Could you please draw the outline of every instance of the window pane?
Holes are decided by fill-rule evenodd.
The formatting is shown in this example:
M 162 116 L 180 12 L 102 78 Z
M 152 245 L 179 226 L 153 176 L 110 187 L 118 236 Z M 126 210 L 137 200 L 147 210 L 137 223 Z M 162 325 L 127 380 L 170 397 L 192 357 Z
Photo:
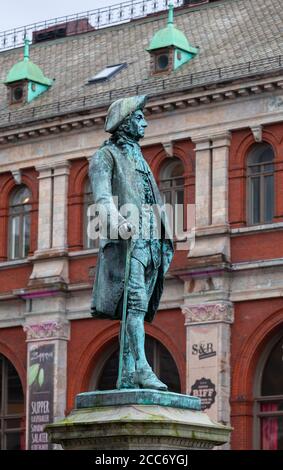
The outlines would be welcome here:
M 87 195 L 92 193 L 91 186 L 89 178 L 87 178 L 84 189 L 84 193 Z
M 183 186 L 184 184 L 184 178 L 176 178 L 176 179 L 172 181 L 174 181 L 174 185 L 177 186 Z
M 31 195 L 29 189 L 26 187 L 22 187 L 18 189 L 12 194 L 10 201 L 10 206 L 15 206 L 19 205 L 28 204 L 30 201 Z
M 282 337 L 281 340 L 276 344 L 271 353 L 266 363 L 263 374 L 262 379 L 262 390 L 261 392 L 262 396 L 283 395 L 283 341 Z
M 16 432 L 14 433 L 7 433 L 6 436 L 6 449 L 9 450 L 19 450 L 21 449 L 20 442 L 20 432 Z
M 29 252 L 30 244 L 30 216 L 29 214 L 25 214 L 23 218 L 23 232 L 22 243 L 23 243 L 22 250 L 22 254 L 21 252 L 22 257 L 27 257 Z
M 5 420 L 5 429 L 20 429 L 21 425 L 21 419 L 9 419 Z
M 14 216 L 11 221 L 11 234 L 10 238 L 11 246 L 11 259 L 16 259 L 20 257 L 20 245 L 19 247 L 20 239 L 20 216 Z
M 260 166 L 256 165 L 254 166 L 250 166 L 249 169 L 249 174 L 253 174 L 260 173 Z
M 255 178 L 251 178 L 250 183 L 251 181 L 251 210 L 252 218 L 251 223 L 255 224 L 260 222 L 260 179 L 261 178 L 257 177 Z
M 184 192 L 183 190 L 181 191 L 177 191 L 176 194 L 176 203 L 179 204 L 184 204 Z
M 271 176 L 265 176 L 264 179 L 264 221 L 267 222 L 272 222 L 274 209 L 274 194 L 273 175 L 269 175 Z
M 84 208 L 84 229 L 83 227 L 84 233 L 84 246 L 87 250 L 88 249 L 98 248 L 99 244 L 99 237 L 95 238 L 94 239 L 95 235 L 98 235 L 99 229 L 99 212 L 96 212 L 96 217 L 92 216 L 88 216 L 88 207 L 93 204 L 93 203 L 92 199 L 89 203 L 85 203 Z M 88 228 L 90 223 L 92 223 L 91 230 L 91 236 L 88 235 Z M 92 222 L 95 217 L 97 224 L 93 227 L 94 223 Z
M 178 162 L 179 163 L 175 163 L 175 164 L 171 171 L 171 175 L 169 175 L 173 178 L 176 178 L 183 175 L 184 171 L 183 164 Z
M 271 164 L 263 165 L 263 170 L 264 172 L 268 172 L 270 173 L 274 171 L 274 168 L 273 163 L 269 163 Z
M 283 411 L 283 400 L 279 399 L 277 400 L 275 400 L 266 402 L 262 402 L 260 405 L 260 411 L 263 412 L 273 414 L 273 412 L 279 411 Z
M 20 380 L 18 375 L 15 369 L 11 363 L 7 361 L 7 393 L 6 414 L 20 414 L 24 412 L 24 400 L 22 388 Z
M 274 158 L 274 153 L 272 148 L 269 144 L 265 143 L 260 143 L 254 145 L 251 150 L 248 159 L 248 164 L 251 164 L 268 162 L 272 161 Z
M 177 368 L 175 363 L 170 353 L 165 349 L 163 345 L 159 343 L 159 352 L 160 374 L 160 380 L 165 383 L 168 387 L 169 391 L 177 393 L 180 393 L 181 389 L 179 376 Z
M 117 349 L 110 357 L 106 363 L 105 365 L 97 387 L 98 390 L 108 390 L 115 389 L 116 385 L 118 369 L 119 357 L 119 353 Z
M 265 418 L 265 417 L 261 419 L 261 450 L 283 450 L 283 416 L 279 416 L 277 417 L 271 417 Z
M 170 188 L 171 184 L 171 180 L 163 180 L 162 182 L 161 180 L 160 186 L 161 190 L 165 189 Z
M 167 191 L 169 192 L 165 191 L 167 192 L 162 192 L 163 200 L 165 204 L 171 204 L 171 192 Z

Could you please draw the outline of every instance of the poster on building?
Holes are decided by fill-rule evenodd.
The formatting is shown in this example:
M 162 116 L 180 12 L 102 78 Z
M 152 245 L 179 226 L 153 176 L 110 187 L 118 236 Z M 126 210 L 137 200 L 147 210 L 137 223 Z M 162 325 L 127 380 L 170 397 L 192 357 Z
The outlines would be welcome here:
M 46 344 L 42 345 L 33 346 L 30 351 L 29 362 L 28 383 L 29 387 L 29 443 L 28 448 L 31 450 L 46 450 L 53 448 L 48 442 L 48 436 L 44 429 L 47 424 L 53 422 L 53 407 L 54 385 L 54 359 L 55 353 L 54 348 L 54 344 Z

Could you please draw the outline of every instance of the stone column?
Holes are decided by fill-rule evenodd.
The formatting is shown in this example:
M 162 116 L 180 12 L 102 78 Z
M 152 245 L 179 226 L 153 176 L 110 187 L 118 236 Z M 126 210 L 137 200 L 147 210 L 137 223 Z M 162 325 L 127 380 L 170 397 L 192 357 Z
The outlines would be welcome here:
M 67 208 L 69 161 L 57 162 L 51 169 L 49 166 L 43 165 L 36 168 L 39 173 L 39 213 L 38 236 L 38 251 L 45 251 L 49 249 L 65 249 L 67 244 Z
M 206 137 L 201 137 L 193 139 L 196 145 L 195 147 L 196 157 L 196 174 L 195 178 L 196 184 L 196 195 L 195 199 L 196 211 L 196 227 L 201 227 L 210 225 L 212 220 L 212 213 L 211 215 L 212 203 L 211 194 L 212 188 L 212 183 L 211 179 L 212 175 L 212 160 L 211 141 Z
M 191 138 L 196 145 L 196 200 L 195 243 L 188 255 L 192 264 L 204 263 L 209 265 L 212 261 L 214 265 L 230 259 L 230 243 L 228 225 L 229 220 L 228 213 L 228 173 L 230 133 L 225 131 L 224 133 L 212 135 L 208 137 L 196 136 Z M 207 261 L 203 259 L 207 256 Z
M 69 162 L 64 161 L 56 164 L 53 171 L 54 185 L 53 215 L 52 248 L 58 248 L 65 249 L 67 245 L 67 228 L 68 200 L 67 201 L 68 194 L 68 186 L 69 166 Z
M 224 424 L 230 424 L 230 383 L 231 379 L 230 366 L 230 331 L 233 320 L 233 304 L 227 301 L 217 301 L 213 302 L 200 304 L 188 304 L 183 307 L 183 312 L 185 316 L 185 321 L 187 341 L 187 393 L 201 398 L 202 402 L 202 409 L 208 413 L 209 417 Z
M 229 151 L 231 136 L 229 132 L 213 136 L 212 145 L 212 221 L 212 225 L 227 225 L 229 217 L 228 216 L 228 175 Z
M 49 320 L 37 322 L 27 322 L 24 327 L 27 337 L 27 391 L 26 414 L 26 448 L 36 450 L 46 450 L 51 447 L 48 443 L 47 435 L 43 430 L 45 425 L 61 419 L 65 416 L 67 383 L 67 341 L 69 340 L 70 330 L 69 322 L 60 319 L 54 320 Z
M 68 283 L 67 235 L 68 213 L 68 186 L 69 164 L 68 160 L 61 162 L 57 162 L 52 168 L 45 166 L 38 167 L 39 175 L 39 216 L 38 239 L 38 248 L 34 255 L 34 264 L 32 273 L 29 282 L 29 287 L 34 287 L 39 288 L 56 283 Z
M 52 245 L 52 227 L 53 219 L 52 215 L 53 209 L 53 171 L 50 167 L 45 165 L 41 165 L 35 169 L 39 172 L 38 181 L 39 179 L 39 204 L 38 209 L 39 213 L 38 222 L 38 251 L 44 250 L 48 250 Z

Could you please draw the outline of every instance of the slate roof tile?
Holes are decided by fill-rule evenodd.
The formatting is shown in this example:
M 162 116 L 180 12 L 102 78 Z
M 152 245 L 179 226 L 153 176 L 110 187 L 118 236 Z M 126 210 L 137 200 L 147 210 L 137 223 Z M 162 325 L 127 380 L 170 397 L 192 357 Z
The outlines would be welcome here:
M 152 93 L 161 81 L 159 77 L 151 78 L 149 74 L 150 66 L 150 55 L 145 50 L 156 31 L 165 26 L 167 13 L 163 13 L 143 18 L 116 26 L 110 27 L 79 35 L 37 44 L 31 46 L 31 60 L 41 67 L 46 77 L 56 79 L 50 90 L 25 106 L 25 108 L 53 103 L 58 101 L 92 95 L 106 91 L 143 84 L 151 83 Z M 221 0 L 196 8 L 181 9 L 175 13 L 175 23 L 187 36 L 191 45 L 200 47 L 199 54 L 192 60 L 170 75 L 173 77 L 182 77 L 192 73 L 206 71 L 220 67 L 241 64 L 252 60 L 265 58 L 282 54 L 283 36 L 282 32 L 283 16 L 282 0 Z M 4 81 L 10 68 L 23 57 L 23 49 L 0 52 L 0 81 Z M 88 80 L 105 67 L 126 61 L 129 66 L 106 82 L 87 85 Z M 6 86 L 2 83 L 0 87 L 0 112 L 8 107 Z

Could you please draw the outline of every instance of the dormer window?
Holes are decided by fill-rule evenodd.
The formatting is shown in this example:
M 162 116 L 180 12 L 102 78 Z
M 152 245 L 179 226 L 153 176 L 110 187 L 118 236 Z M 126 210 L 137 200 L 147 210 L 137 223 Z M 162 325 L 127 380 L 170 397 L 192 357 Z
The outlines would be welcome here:
M 167 26 L 156 33 L 151 41 L 149 46 L 147 49 L 151 56 L 151 73 L 156 74 L 172 72 L 193 58 L 197 54 L 198 49 L 190 45 L 184 33 L 174 26 L 173 15 L 173 5 L 169 4 L 168 22 Z
M 24 53 L 24 59 L 13 66 L 9 72 L 5 84 L 8 90 L 8 100 L 11 105 L 22 104 L 20 103 L 30 102 L 38 96 L 49 89 L 53 82 L 53 80 L 46 78 L 40 68 L 29 59 L 29 40 L 25 38 Z

